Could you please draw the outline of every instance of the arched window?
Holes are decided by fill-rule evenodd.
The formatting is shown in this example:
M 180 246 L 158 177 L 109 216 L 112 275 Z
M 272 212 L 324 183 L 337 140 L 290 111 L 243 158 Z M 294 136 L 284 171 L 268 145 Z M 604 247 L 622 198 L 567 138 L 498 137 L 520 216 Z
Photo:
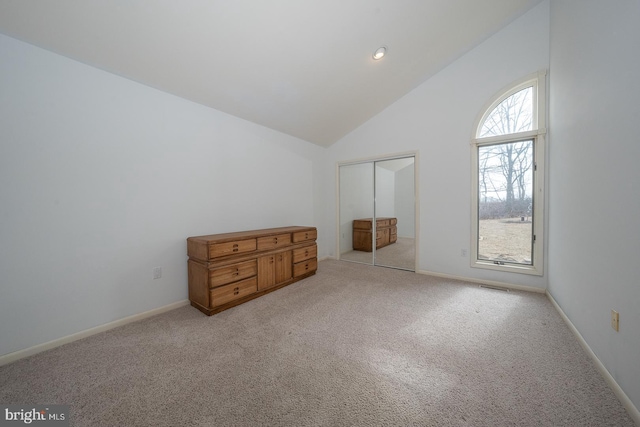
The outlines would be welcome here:
M 482 111 L 475 125 L 472 140 L 473 197 L 472 210 L 472 266 L 477 267 L 539 275 L 543 274 L 544 177 L 545 119 L 545 86 L 546 72 L 541 71 L 514 84 L 499 93 Z

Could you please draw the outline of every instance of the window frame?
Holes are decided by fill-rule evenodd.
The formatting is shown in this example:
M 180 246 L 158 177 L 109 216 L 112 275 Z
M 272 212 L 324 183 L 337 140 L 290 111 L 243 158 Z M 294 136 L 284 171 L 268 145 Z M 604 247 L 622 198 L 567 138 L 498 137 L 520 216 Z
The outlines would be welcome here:
M 481 110 L 474 124 L 471 142 L 471 179 L 472 183 L 471 226 L 471 255 L 470 259 L 471 267 L 540 276 L 544 274 L 544 250 L 545 196 L 544 192 L 546 139 L 546 70 L 541 70 L 511 84 L 496 94 Z M 510 263 L 498 264 L 494 261 L 478 259 L 478 249 L 479 227 L 478 221 L 479 199 L 479 177 L 478 152 L 480 147 L 497 144 L 518 142 L 524 140 L 533 140 L 533 158 L 534 164 L 532 196 L 533 200 L 532 223 L 533 230 L 532 243 L 532 265 Z M 484 122 L 498 105 L 507 98 L 528 87 L 533 87 L 533 93 L 532 130 L 523 132 L 479 138 Z

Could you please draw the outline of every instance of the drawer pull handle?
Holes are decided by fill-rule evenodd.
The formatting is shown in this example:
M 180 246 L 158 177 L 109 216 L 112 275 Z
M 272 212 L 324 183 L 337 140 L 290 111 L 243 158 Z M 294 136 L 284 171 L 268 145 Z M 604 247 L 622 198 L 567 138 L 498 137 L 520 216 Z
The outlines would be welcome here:
M 238 248 L 238 244 L 234 244 L 233 246 L 234 248 Z
M 234 288 L 234 295 L 238 295 L 239 293 L 239 287 L 235 287 L 237 288 Z
M 308 250 L 305 251 L 305 256 L 308 256 Z

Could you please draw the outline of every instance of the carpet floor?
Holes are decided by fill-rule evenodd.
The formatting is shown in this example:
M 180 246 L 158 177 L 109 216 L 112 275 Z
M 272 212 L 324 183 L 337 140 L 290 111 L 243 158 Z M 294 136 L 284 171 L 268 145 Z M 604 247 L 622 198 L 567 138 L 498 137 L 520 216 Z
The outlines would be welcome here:
M 317 275 L 208 318 L 190 305 L 81 340 L 0 367 L 0 402 L 7 404 L 70 404 L 72 426 L 421 426 L 631 426 L 635 425 L 547 298 L 543 294 L 485 289 L 473 284 L 371 266 L 330 260 L 320 262 Z

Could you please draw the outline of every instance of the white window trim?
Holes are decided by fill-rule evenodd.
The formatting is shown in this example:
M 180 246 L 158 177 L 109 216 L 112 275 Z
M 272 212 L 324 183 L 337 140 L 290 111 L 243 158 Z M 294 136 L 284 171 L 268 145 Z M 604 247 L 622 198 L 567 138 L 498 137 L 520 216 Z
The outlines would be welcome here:
M 546 70 L 542 70 L 511 84 L 499 92 L 483 107 L 474 124 L 471 142 L 472 181 L 471 238 L 471 267 L 541 276 L 544 272 L 544 214 L 545 210 L 544 205 L 546 142 Z M 513 142 L 527 139 L 534 139 L 534 161 L 536 169 L 534 173 L 534 190 L 533 227 L 535 238 L 533 245 L 533 265 L 511 264 L 496 264 L 492 261 L 478 259 L 478 147 L 491 144 Z M 533 119 L 533 130 L 514 134 L 478 138 L 483 123 L 488 116 L 504 99 L 525 88 L 533 85 L 533 100 L 534 104 Z

